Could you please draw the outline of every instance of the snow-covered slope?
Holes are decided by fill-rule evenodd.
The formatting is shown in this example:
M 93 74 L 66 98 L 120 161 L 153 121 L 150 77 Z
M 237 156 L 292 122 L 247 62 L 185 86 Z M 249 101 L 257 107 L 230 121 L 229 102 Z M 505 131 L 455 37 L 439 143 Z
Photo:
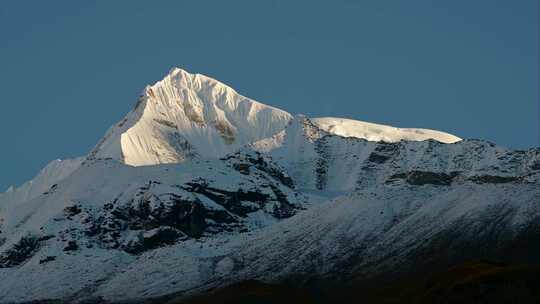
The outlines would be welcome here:
M 283 129 L 291 117 L 287 112 L 268 106 L 242 96 L 228 86 L 209 77 L 198 74 L 190 74 L 181 69 L 174 68 L 164 79 L 145 89 L 136 106 L 121 122 L 111 128 L 90 155 L 97 158 L 113 158 L 134 166 L 181 162 L 199 156 L 203 158 L 217 158 L 231 152 L 248 143 L 274 135 Z
M 341 118 L 327 117 L 322 118 L 315 118 L 311 119 L 313 123 L 325 131 L 338 135 L 346 137 L 353 137 L 360 138 L 372 141 L 397 142 L 401 140 L 414 141 L 421 141 L 431 139 L 446 143 L 453 143 L 462 139 L 450 134 L 434 130 L 411 128 L 400 128 L 354 120 Z
M 191 235 L 196 223 L 200 226 L 196 236 L 238 229 L 248 229 L 266 225 L 268 221 L 289 217 L 306 204 L 306 199 L 294 190 L 294 183 L 283 170 L 268 158 L 258 153 L 235 153 L 223 159 L 196 161 L 178 165 L 169 165 L 134 167 L 125 165 L 115 160 L 86 160 L 71 174 L 70 178 L 59 181 L 48 189 L 31 199 L 23 201 L 7 201 L 1 206 L 1 236 L 9 236 L 17 232 L 24 226 L 24 231 L 40 234 L 44 232 L 43 225 L 52 220 L 53 226 L 58 228 L 58 222 L 55 217 L 71 213 L 78 214 L 85 210 L 84 224 L 93 224 L 90 218 L 101 224 L 102 218 L 136 221 L 137 229 L 143 231 L 149 228 L 143 223 L 150 218 L 155 219 L 165 216 L 168 209 L 184 214 L 186 223 L 178 223 L 182 227 L 176 227 L 187 235 Z M 96 228 L 96 233 L 115 231 L 124 231 L 126 227 L 117 227 L 106 221 L 103 230 Z M 180 217 L 167 219 L 163 221 L 181 221 Z M 161 225 L 148 224 L 154 228 Z M 115 243 L 114 249 L 122 244 Z
M 517 170 L 520 174 L 530 169 L 521 162 L 529 156 L 534 160 L 537 156 L 506 149 L 482 140 L 464 140 L 451 144 L 446 144 L 436 140 L 385 142 L 376 142 L 354 137 L 344 137 L 332 134 L 316 125 L 313 120 L 298 114 L 289 124 L 285 130 L 270 138 L 253 143 L 251 148 L 269 155 L 286 170 L 296 182 L 298 188 L 311 191 L 315 190 L 333 193 L 345 193 L 376 184 L 385 182 L 392 174 L 416 171 L 425 171 L 449 174 L 458 173 L 465 179 L 477 175 L 490 175 L 505 176 Z M 402 171 L 396 172 L 397 167 Z
M 12 204 L 9 202 L 23 202 L 34 198 L 49 190 L 53 185 L 66 178 L 78 168 L 82 162 L 84 158 L 78 158 L 74 159 L 70 159 L 62 160 L 58 159 L 51 162 L 44 168 L 31 180 L 16 188 L 12 186 L 4 193 L 0 193 L 0 211 L 6 206 Z
M 236 153 L 221 159 L 166 165 L 130 167 L 113 160 L 89 160 L 49 192 L 3 213 L 0 256 L 0 296 L 4 301 L 26 301 L 42 299 L 80 300 L 102 298 L 109 301 L 145 299 L 175 293 L 182 296 L 245 279 L 282 280 L 292 276 L 299 278 L 343 276 L 331 280 L 360 276 L 366 278 L 383 275 L 389 271 L 408 272 L 438 263 L 442 257 L 458 262 L 465 259 L 507 256 L 518 260 L 526 255 L 531 262 L 538 261 L 540 249 L 527 244 L 539 237 L 535 227 L 540 227 L 540 149 L 521 151 L 508 150 L 483 142 L 463 141 L 450 146 L 436 142 L 371 143 L 360 139 L 326 135 L 324 140 L 355 142 L 368 150 L 368 156 L 360 162 L 355 187 L 339 194 L 328 191 L 325 195 L 337 197 L 325 203 L 310 205 L 312 191 L 303 192 L 295 184 L 313 187 L 312 177 L 288 176 L 282 167 L 274 163 L 268 155 L 253 153 Z M 336 172 L 341 166 L 337 160 L 327 163 L 326 172 Z
M 60 181 L 47 191 L 32 199 L 22 202 L 8 202 L 0 211 L 0 297 L 1 301 L 19 301 L 42 297 L 66 299 L 81 291 L 113 276 L 124 265 L 137 259 L 142 253 L 152 251 L 175 243 L 218 238 L 259 229 L 291 216 L 308 206 L 307 197 L 295 191 L 292 180 L 266 157 L 256 153 L 245 154 L 237 153 L 222 159 L 195 161 L 189 163 L 134 167 L 125 165 L 115 160 L 86 160 L 66 179 Z
M 33 180 L 0 196 L 0 303 L 22 302 L 39 300 L 84 301 L 139 301 L 166 296 L 165 300 L 185 296 L 242 280 L 291 281 L 299 284 L 306 281 L 345 282 L 351 279 L 370 279 L 396 273 L 412 273 L 444 264 L 472 259 L 505 257 L 511 261 L 540 263 L 540 149 L 511 150 L 480 140 L 463 140 L 445 133 L 427 130 L 406 130 L 354 121 L 331 118 L 310 119 L 301 115 L 294 116 L 238 95 L 234 90 L 210 78 L 175 69 L 161 81 L 146 88 L 137 105 L 121 122 L 112 127 L 86 158 L 51 163 Z

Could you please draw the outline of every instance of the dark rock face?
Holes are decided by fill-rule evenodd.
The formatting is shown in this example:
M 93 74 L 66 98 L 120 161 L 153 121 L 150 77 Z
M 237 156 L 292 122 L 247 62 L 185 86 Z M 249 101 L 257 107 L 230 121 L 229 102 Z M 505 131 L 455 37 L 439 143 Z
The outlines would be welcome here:
M 78 250 L 79 247 L 76 241 L 74 240 L 69 240 L 67 244 L 63 249 L 63 251 L 74 251 Z
M 379 142 L 373 152 L 369 155 L 368 160 L 369 162 L 377 164 L 383 164 L 400 154 L 399 153 L 399 143 L 393 143 Z
M 38 238 L 39 243 L 40 242 L 43 242 L 51 239 L 54 238 L 54 235 L 45 235 Z
M 228 231 L 242 230 L 241 218 L 245 217 L 251 212 L 260 211 L 271 198 L 267 195 L 259 192 L 240 189 L 233 191 L 219 189 L 209 186 L 206 181 L 198 180 L 182 185 L 183 190 L 204 196 L 225 209 L 214 209 L 206 207 L 196 196 L 186 197 L 171 193 L 160 196 L 154 195 L 144 195 L 125 204 L 105 204 L 102 211 L 92 212 L 83 210 L 78 214 L 85 215 L 81 221 L 85 228 L 84 234 L 96 240 L 101 247 L 124 250 L 129 253 L 136 254 L 190 238 L 199 238 L 206 234 L 213 234 Z M 292 216 L 298 210 L 293 204 L 289 203 L 286 195 L 277 187 L 270 185 L 278 204 L 274 204 L 273 215 L 277 218 L 284 218 Z M 139 235 L 135 240 L 123 241 L 125 233 L 135 233 Z M 78 249 L 68 245 L 64 250 L 69 251 Z M 244 204 L 248 202 L 253 204 Z
M 39 264 L 42 264 L 50 262 L 56 260 L 56 257 L 54 256 L 48 256 L 42 259 L 40 259 Z
M 315 169 L 316 183 L 316 188 L 319 190 L 323 190 L 327 185 L 329 162 L 328 144 L 325 137 L 323 137 L 315 142 L 314 148 L 318 156 Z
M 412 185 L 424 185 L 428 184 L 435 185 L 442 185 L 447 186 L 451 184 L 452 180 L 457 174 L 454 173 L 450 174 L 432 172 L 420 171 L 411 171 L 407 178 L 407 182 Z
M 281 219 L 287 218 L 292 216 L 296 213 L 297 209 L 297 207 L 290 203 L 288 200 L 287 196 L 278 188 L 272 185 L 269 185 L 270 187 L 273 191 L 276 196 L 276 197 L 280 204 L 274 206 L 273 214 L 276 218 Z
M 506 183 L 519 182 L 521 179 L 521 177 L 513 176 L 504 176 L 484 175 L 480 175 L 478 176 L 474 176 L 468 179 L 476 183 L 481 184 L 499 184 Z
M 252 212 L 262 211 L 278 219 L 286 218 L 295 214 L 300 207 L 296 202 L 297 196 L 293 198 L 289 197 L 294 186 L 292 180 L 284 170 L 259 153 L 237 153 L 222 159 L 225 164 L 224 169 L 235 169 L 229 171 L 218 169 L 220 174 L 230 175 L 238 181 L 238 185 L 230 184 L 226 178 L 220 178 L 218 182 L 212 179 L 197 178 L 182 184 L 163 185 L 160 181 L 151 180 L 132 191 L 125 197 L 119 197 L 99 208 L 89 209 L 78 203 L 64 209 L 64 217 L 69 220 L 78 221 L 82 226 L 81 233 L 97 245 L 104 248 L 123 250 L 129 253 L 136 254 L 191 238 L 199 238 L 216 234 L 248 230 L 249 217 Z M 203 170 L 217 170 L 205 165 Z
M 29 235 L 22 238 L 9 249 L 0 255 L 0 268 L 7 268 L 17 266 L 22 264 L 33 256 L 39 249 L 40 243 L 37 237 L 32 235 Z
M 390 157 L 388 156 L 376 153 L 371 153 L 369 156 L 368 161 L 379 164 L 385 163 L 386 161 L 390 159 Z
M 294 182 L 292 178 L 286 173 L 285 169 L 281 168 L 273 163 L 262 154 L 258 152 L 253 151 L 249 153 L 238 153 L 232 154 L 222 159 L 232 164 L 233 169 L 245 175 L 250 175 L 250 168 L 253 167 L 267 174 L 272 178 L 284 185 L 290 188 L 294 188 Z
M 58 184 L 55 184 L 51 186 L 47 191 L 42 194 L 47 195 L 54 193 L 56 190 L 58 186 Z
M 177 128 L 176 124 L 170 121 L 163 119 L 158 119 L 154 118 L 153 120 L 158 123 L 162 125 L 166 126 L 173 129 L 177 129 Z
M 72 205 L 74 206 L 69 206 L 65 208 L 64 209 L 64 213 L 65 213 L 67 217 L 71 217 L 76 215 L 80 213 L 83 210 L 77 205 Z
M 122 249 L 129 253 L 134 254 L 139 254 L 143 252 L 167 245 L 171 245 L 182 239 L 188 239 L 181 231 L 170 227 L 160 227 L 146 233 L 139 235 L 137 239 L 133 241 L 127 243 Z
M 269 196 L 258 192 L 239 189 L 236 192 L 223 190 L 211 187 L 205 180 L 199 180 L 185 184 L 187 185 L 183 187 L 184 190 L 204 195 L 213 201 L 224 207 L 231 212 L 244 218 L 249 213 L 256 211 L 269 200 Z M 256 207 L 252 205 L 247 206 L 242 204 L 242 201 L 253 202 L 260 207 Z
M 401 173 L 395 174 L 390 177 L 389 181 L 399 179 L 404 179 L 408 184 L 413 185 L 419 186 L 424 185 L 434 185 L 447 186 L 451 185 L 453 179 L 460 173 L 456 172 L 453 172 L 450 174 L 434 172 L 422 171 L 415 170 L 405 173 Z
M 198 238 L 208 231 L 220 231 L 232 229 L 238 225 L 234 216 L 224 210 L 212 210 L 207 208 L 197 199 L 189 199 L 169 193 L 163 197 L 151 196 L 142 198 L 137 201 L 132 201 L 125 205 L 106 204 L 98 217 L 86 217 L 84 223 L 86 227 L 84 233 L 88 236 L 96 238 L 101 245 L 107 248 L 122 249 L 130 253 L 140 253 L 144 251 L 171 244 L 179 240 L 190 238 Z M 123 244 L 123 233 L 134 232 L 140 234 L 136 241 L 131 240 L 127 244 Z M 156 201 L 160 203 L 154 205 Z
M 235 219 L 224 211 L 211 211 L 206 209 L 200 201 L 196 200 L 188 200 L 178 196 L 172 195 L 170 200 L 166 204 L 152 208 L 148 200 L 141 201 L 137 204 L 131 205 L 125 208 L 115 209 L 114 214 L 118 219 L 123 221 L 130 230 L 150 230 L 164 226 L 178 229 L 190 237 L 197 238 L 201 236 L 207 226 L 205 219 L 211 219 L 218 223 L 227 224 L 236 223 Z
M 240 172 L 241 174 L 248 175 L 250 174 L 250 165 L 248 164 L 234 164 L 233 167 L 236 171 Z

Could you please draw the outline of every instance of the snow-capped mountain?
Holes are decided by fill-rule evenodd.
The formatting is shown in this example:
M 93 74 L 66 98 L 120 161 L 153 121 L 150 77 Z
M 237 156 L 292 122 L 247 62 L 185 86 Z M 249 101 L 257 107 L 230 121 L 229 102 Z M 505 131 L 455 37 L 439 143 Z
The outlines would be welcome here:
M 103 158 L 108 157 L 119 160 L 126 164 L 135 166 L 168 163 L 177 163 L 197 157 L 206 158 L 218 158 L 236 150 L 240 147 L 254 141 L 269 137 L 282 130 L 291 118 L 287 112 L 268 106 L 242 96 L 225 84 L 200 74 L 190 74 L 181 69 L 175 68 L 162 80 L 151 86 L 146 87 L 135 108 L 120 122 L 111 128 L 91 153 L 92 157 Z
M 197 157 L 206 158 L 218 158 L 234 151 L 243 146 L 272 136 L 283 130 L 292 117 L 289 113 L 260 103 L 238 94 L 235 90 L 220 82 L 204 75 L 192 74 L 175 67 L 160 81 L 151 86 L 146 87 L 133 110 L 122 120 L 111 128 L 89 155 L 98 158 L 111 158 L 119 160 L 126 164 L 135 166 L 168 163 L 177 163 Z M 452 135 L 441 132 L 421 129 L 402 129 L 351 120 L 324 118 L 320 118 L 313 121 L 323 129 L 338 135 L 362 138 L 375 141 L 423 140 L 434 139 L 443 142 L 454 142 L 461 139 Z
M 54 161 L 31 181 L 0 196 L 0 303 L 58 300 L 72 302 L 91 300 L 111 302 L 182 298 L 239 281 L 254 279 L 272 282 L 292 282 L 299 284 L 316 281 L 326 284 L 356 280 L 381 280 L 392 275 L 410 274 L 470 259 L 487 258 L 504 258 L 512 261 L 540 263 L 540 149 L 511 150 L 480 140 L 464 140 L 443 132 L 420 129 L 404 129 L 336 118 L 310 118 L 300 115 L 295 116 L 244 97 L 225 85 L 208 77 L 174 69 L 162 80 L 145 89 L 136 106 L 122 121 L 114 126 L 87 156 L 72 160 Z

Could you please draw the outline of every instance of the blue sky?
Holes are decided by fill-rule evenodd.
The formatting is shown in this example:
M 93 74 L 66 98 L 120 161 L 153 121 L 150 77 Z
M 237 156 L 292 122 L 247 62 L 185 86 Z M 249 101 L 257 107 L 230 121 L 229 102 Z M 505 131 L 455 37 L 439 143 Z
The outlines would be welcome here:
M 293 113 L 301 113 L 311 116 L 338 116 L 405 127 L 421 127 L 443 130 L 465 138 L 482 138 L 508 147 L 523 148 L 538 146 L 538 0 L 509 1 L 485 0 L 464 1 L 157 1 L 7 1 L 0 2 L 0 130 L 3 144 L 0 150 L 0 190 L 11 184 L 17 185 L 30 178 L 52 159 L 84 155 L 94 146 L 108 128 L 127 113 L 146 84 L 159 80 L 173 66 L 208 75 L 229 84 L 242 94 Z

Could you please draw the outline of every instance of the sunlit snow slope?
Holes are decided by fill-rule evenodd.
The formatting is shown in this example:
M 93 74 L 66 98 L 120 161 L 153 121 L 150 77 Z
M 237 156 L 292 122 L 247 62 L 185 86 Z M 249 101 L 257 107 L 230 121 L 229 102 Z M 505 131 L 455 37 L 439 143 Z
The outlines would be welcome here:
M 136 107 L 119 123 L 111 128 L 90 155 L 97 158 L 113 158 L 134 166 L 167 163 L 178 163 L 195 157 L 212 158 L 220 157 L 254 141 L 269 137 L 282 130 L 291 119 L 291 115 L 286 112 L 260 103 L 240 95 L 235 90 L 220 82 L 200 74 L 191 74 L 175 67 L 164 79 L 145 89 Z
M 397 142 L 401 140 L 418 141 L 433 139 L 445 143 L 454 143 L 462 139 L 450 134 L 438 131 L 426 129 L 408 128 L 399 128 L 383 125 L 348 119 L 329 117 L 310 119 L 314 124 L 326 131 L 340 136 L 361 138 L 372 141 Z

